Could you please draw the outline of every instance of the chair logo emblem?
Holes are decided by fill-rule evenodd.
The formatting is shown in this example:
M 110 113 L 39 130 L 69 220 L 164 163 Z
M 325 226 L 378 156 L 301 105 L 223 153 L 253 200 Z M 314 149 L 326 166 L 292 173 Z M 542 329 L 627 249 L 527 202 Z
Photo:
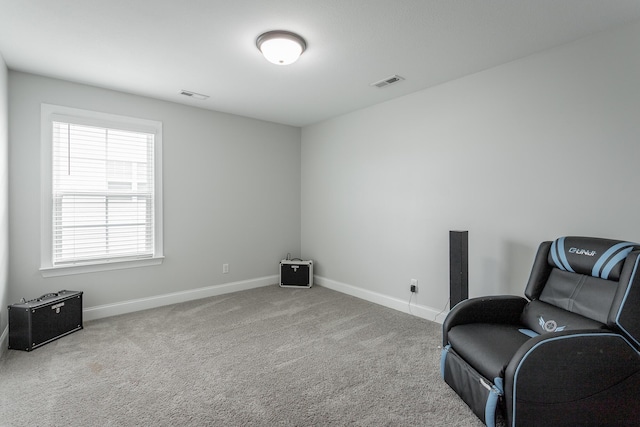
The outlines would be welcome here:
M 565 326 L 558 326 L 556 321 L 555 320 L 551 320 L 545 321 L 543 317 L 541 315 L 538 319 L 540 325 L 544 331 L 549 332 L 558 332 L 562 331 L 567 327 Z
M 584 255 L 592 257 L 596 255 L 597 252 L 593 250 L 581 249 L 573 247 L 569 248 L 569 253 L 573 253 L 579 255 Z

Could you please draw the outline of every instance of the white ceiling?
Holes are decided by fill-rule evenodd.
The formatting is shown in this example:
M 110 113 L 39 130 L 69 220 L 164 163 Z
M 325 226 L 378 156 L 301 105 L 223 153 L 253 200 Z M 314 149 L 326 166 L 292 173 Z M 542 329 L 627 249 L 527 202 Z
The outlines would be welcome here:
M 617 26 L 640 19 L 640 0 L 204 0 L 0 0 L 0 51 L 10 69 L 28 72 L 295 126 L 303 126 L 461 77 Z M 298 62 L 289 66 L 273 65 L 262 58 L 254 41 L 263 31 L 283 29 L 298 33 L 306 39 L 308 48 Z M 405 81 L 380 89 L 369 84 L 395 74 L 405 77 Z M 182 89 L 210 95 L 206 101 L 198 101 L 177 94 Z

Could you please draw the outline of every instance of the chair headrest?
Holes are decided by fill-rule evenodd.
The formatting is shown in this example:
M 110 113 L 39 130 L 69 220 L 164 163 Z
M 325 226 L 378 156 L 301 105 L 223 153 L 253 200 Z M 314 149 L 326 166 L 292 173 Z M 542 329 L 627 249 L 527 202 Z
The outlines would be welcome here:
M 559 238 L 553 242 L 548 259 L 549 264 L 563 270 L 592 276 L 615 281 L 619 280 L 621 270 L 625 259 L 632 250 L 640 246 L 635 243 L 616 240 L 586 237 L 567 236 Z

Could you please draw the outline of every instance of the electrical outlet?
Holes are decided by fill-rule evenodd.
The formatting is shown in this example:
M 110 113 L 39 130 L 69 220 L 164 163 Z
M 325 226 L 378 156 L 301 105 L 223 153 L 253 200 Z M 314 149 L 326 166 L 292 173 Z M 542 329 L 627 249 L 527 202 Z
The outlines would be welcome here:
M 418 291 L 418 283 L 417 279 L 411 279 L 410 282 L 410 291 L 413 293 L 417 293 Z
M 229 273 L 229 265 L 230 264 L 227 263 L 223 264 L 222 269 L 223 274 L 225 274 Z

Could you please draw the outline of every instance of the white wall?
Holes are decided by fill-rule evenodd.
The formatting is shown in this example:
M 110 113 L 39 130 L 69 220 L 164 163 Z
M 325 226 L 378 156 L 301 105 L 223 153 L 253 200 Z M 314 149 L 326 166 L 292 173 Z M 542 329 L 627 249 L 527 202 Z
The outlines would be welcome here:
M 564 235 L 588 235 L 640 241 L 638 182 L 640 151 L 640 23 L 556 48 L 423 91 L 304 128 L 302 134 L 302 254 L 316 260 L 315 270 L 320 283 L 406 310 L 409 297 L 408 284 L 411 277 L 419 280 L 419 293 L 412 299 L 419 314 L 432 318 L 448 301 L 448 230 L 469 230 L 470 252 L 470 294 L 522 294 L 538 242 Z
M 278 263 L 288 252 L 297 255 L 300 250 L 300 129 L 171 103 L 18 72 L 9 71 L 10 155 L 10 296 L 12 301 L 22 297 L 33 298 L 48 292 L 67 289 L 84 291 L 84 304 L 87 308 L 175 293 L 183 293 L 207 287 L 232 284 L 263 284 L 262 278 L 277 283 Z M 46 103 L 162 121 L 163 125 L 164 243 L 165 262 L 159 266 L 50 278 L 43 278 L 39 271 L 40 257 L 40 103 Z M 222 263 L 230 264 L 230 273 L 222 274 Z M 206 296 L 196 292 L 191 297 Z
M 8 280 L 9 260 L 8 195 L 8 70 L 0 53 L 0 335 L 3 334 L 7 326 L 7 312 L 6 308 L 9 300 Z M 0 354 L 4 351 L 5 346 L 0 338 L 0 344 L 2 347 Z

